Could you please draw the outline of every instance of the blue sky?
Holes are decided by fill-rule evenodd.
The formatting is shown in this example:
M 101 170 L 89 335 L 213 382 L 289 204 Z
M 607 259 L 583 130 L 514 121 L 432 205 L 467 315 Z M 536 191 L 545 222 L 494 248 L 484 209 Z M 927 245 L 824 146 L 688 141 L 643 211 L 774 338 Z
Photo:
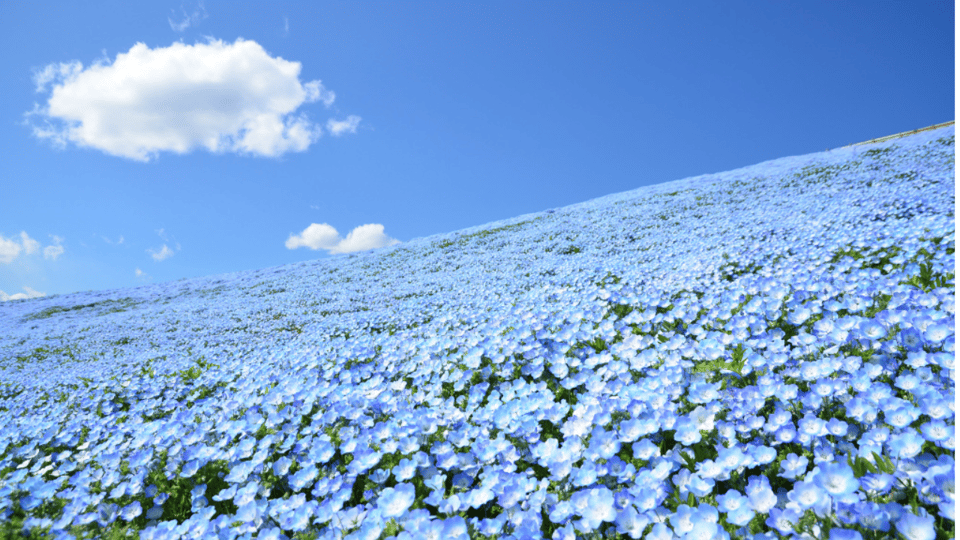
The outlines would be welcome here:
M 0 2 L 0 141 L 4 157 L 0 177 L 0 299 L 109 289 L 274 266 L 407 241 L 677 179 L 729 170 L 785 156 L 802 155 L 955 119 L 955 5 L 951 2 L 754 2 L 610 3 L 294 2 L 205 2 Z

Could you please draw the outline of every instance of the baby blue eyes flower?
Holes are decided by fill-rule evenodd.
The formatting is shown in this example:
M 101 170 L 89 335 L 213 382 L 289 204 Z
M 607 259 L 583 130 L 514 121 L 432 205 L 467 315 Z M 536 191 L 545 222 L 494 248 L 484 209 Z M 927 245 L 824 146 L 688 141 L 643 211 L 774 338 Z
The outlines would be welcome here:
M 929 343 L 933 345 L 939 344 L 949 336 L 951 332 L 951 328 L 945 324 L 940 323 L 936 323 L 927 327 L 923 334 L 924 339 Z
M 139 501 L 133 501 L 133 502 L 120 510 L 119 515 L 123 520 L 128 522 L 132 520 L 138 516 L 142 514 L 142 508 Z
M 287 474 L 292 463 L 291 459 L 285 456 L 278 458 L 273 465 L 273 469 L 274 473 L 278 476 L 282 476 Z
M 878 340 L 885 336 L 887 332 L 883 326 L 874 320 L 870 319 L 860 323 L 859 328 L 860 332 L 867 338 L 873 340 Z
M 940 420 L 933 421 L 927 422 L 920 426 L 921 431 L 926 440 L 936 443 L 945 441 L 950 437 L 954 435 L 954 430 L 944 422 Z
M 830 532 L 829 540 L 864 540 L 860 532 L 852 529 L 848 529 L 832 528 Z
M 393 488 L 385 488 L 382 492 L 377 502 L 377 507 L 380 511 L 382 516 L 387 519 L 400 517 L 413 503 L 415 496 L 415 487 L 411 484 L 405 483 L 401 483 Z
M 290 486 L 293 491 L 299 491 L 307 486 L 311 481 L 315 479 L 318 473 L 317 467 L 313 465 L 310 465 L 300 470 L 289 479 Z
M 409 459 L 405 458 L 401 460 L 397 466 L 393 467 L 392 472 L 395 478 L 400 482 L 408 480 L 414 476 L 417 468 L 416 463 Z
M 902 458 L 911 458 L 920 453 L 924 440 L 916 431 L 911 429 L 911 430 L 892 436 L 888 444 L 891 452 L 895 457 Z
M 845 500 L 859 488 L 859 482 L 854 475 L 853 471 L 848 464 L 841 462 L 824 463 L 819 466 L 819 472 L 816 477 L 815 481 L 817 485 L 824 489 L 830 496 L 837 500 Z M 857 498 L 855 496 L 852 501 L 844 501 L 847 502 L 856 502 Z
M 934 525 L 934 516 L 924 515 L 920 516 L 907 512 L 905 512 L 896 523 L 897 531 L 907 540 L 934 540 L 936 536 Z
M 792 479 L 806 472 L 806 468 L 808 464 L 808 459 L 802 456 L 798 456 L 793 453 L 789 453 L 781 463 L 782 471 L 779 476 Z

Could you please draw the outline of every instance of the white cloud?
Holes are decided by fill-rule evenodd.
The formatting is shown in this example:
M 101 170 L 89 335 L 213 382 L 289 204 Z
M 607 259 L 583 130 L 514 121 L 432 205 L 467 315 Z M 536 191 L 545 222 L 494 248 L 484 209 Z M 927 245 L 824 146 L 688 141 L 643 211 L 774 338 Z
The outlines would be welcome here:
M 10 263 L 17 257 L 22 249 L 21 245 L 14 240 L 7 239 L 0 235 L 0 263 Z
M 179 42 L 152 49 L 140 42 L 113 60 L 101 60 L 85 68 L 78 62 L 51 64 L 33 73 L 37 92 L 49 92 L 49 100 L 25 114 L 35 136 L 61 147 L 71 144 L 96 149 L 108 154 L 147 162 L 161 152 L 186 153 L 199 148 L 212 152 L 275 157 L 288 152 L 304 151 L 322 135 L 323 128 L 296 111 L 304 103 L 321 102 L 329 108 L 336 96 L 318 80 L 300 82 L 301 63 L 270 56 L 257 42 L 240 39 L 231 44 L 211 39 L 206 43 L 187 45 Z M 326 128 L 336 135 L 355 131 L 359 117 L 350 117 L 345 121 L 328 123 Z
M 202 0 L 197 7 L 199 8 L 189 15 L 181 6 L 181 8 L 184 18 L 185 19 L 178 23 L 168 17 L 168 21 L 172 29 L 177 32 L 182 32 L 191 26 L 196 24 L 207 17 L 207 16 Z
M 27 255 L 37 252 L 40 248 L 40 243 L 29 236 L 25 231 L 21 231 L 20 235 L 20 243 L 14 238 L 7 239 L 0 235 L 0 263 L 10 263 L 19 256 L 22 252 Z M 47 258 L 54 258 L 64 251 L 60 244 L 63 239 L 53 235 L 55 245 L 44 248 L 44 256 Z M 56 255 L 52 257 L 47 255 L 50 250 L 56 251 Z
M 298 235 L 291 234 L 284 245 L 289 249 L 296 249 L 300 247 L 305 247 L 315 250 L 325 249 L 331 254 L 346 253 L 381 248 L 399 243 L 398 240 L 390 238 L 384 234 L 384 226 L 380 224 L 368 224 L 359 226 L 352 230 L 345 238 L 341 238 L 336 229 L 327 224 L 319 224 L 313 223 Z
M 338 121 L 331 119 L 326 124 L 328 131 L 335 136 L 340 136 L 346 133 L 355 133 L 358 125 L 361 119 L 361 117 L 354 115 L 350 115 L 346 120 Z
M 138 267 L 137 269 L 136 267 L 134 273 L 137 278 L 141 278 L 145 279 L 150 277 Z
M 23 289 L 28 292 L 24 293 L 18 293 L 11 295 L 9 295 L 0 289 L 0 301 L 6 301 L 41 297 L 45 296 L 45 293 L 39 292 L 29 287 L 24 286 Z
M 54 243 L 55 244 L 45 247 L 43 252 L 45 260 L 46 259 L 56 260 L 64 251 L 64 249 L 61 244 L 64 239 L 55 235 L 51 235 Z
M 40 243 L 33 239 L 29 237 L 25 231 L 21 231 L 20 235 L 23 248 L 26 254 L 31 254 L 35 252 L 39 249 Z
M 160 250 L 156 250 L 148 249 L 147 252 L 149 252 L 154 260 L 158 261 L 162 261 L 174 255 L 174 251 L 169 248 L 165 243 Z

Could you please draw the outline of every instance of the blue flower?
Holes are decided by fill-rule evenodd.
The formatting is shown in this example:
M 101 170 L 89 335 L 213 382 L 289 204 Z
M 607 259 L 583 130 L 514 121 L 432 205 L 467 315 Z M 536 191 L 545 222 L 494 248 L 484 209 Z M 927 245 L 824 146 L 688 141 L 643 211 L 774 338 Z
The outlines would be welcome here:
M 401 483 L 393 488 L 385 488 L 381 493 L 377 503 L 377 508 L 381 510 L 381 515 L 386 519 L 399 517 L 410 507 L 414 500 L 415 496 L 415 487 L 411 484 L 405 483 Z
M 914 429 L 909 429 L 902 433 L 891 436 L 888 445 L 893 456 L 899 458 L 911 458 L 920 453 L 924 440 Z
M 617 529 L 618 533 L 628 535 L 632 540 L 640 539 L 643 531 L 651 520 L 644 514 L 639 513 L 632 505 L 629 505 L 619 513 L 616 519 Z
M 863 540 L 861 533 L 858 531 L 850 529 L 832 528 L 830 531 L 829 540 Z
M 904 513 L 896 523 L 897 531 L 907 540 L 934 540 L 936 536 L 936 532 L 934 526 L 934 517 L 927 514 L 921 508 L 921 515 L 917 515 L 907 512 Z
M 794 535 L 793 525 L 799 522 L 802 513 L 792 508 L 781 509 L 777 508 L 772 508 L 767 519 L 765 520 L 765 524 L 770 527 L 775 529 L 782 534 L 787 535 Z
M 860 487 L 859 482 L 856 478 L 853 471 L 848 464 L 841 461 L 836 461 L 831 463 L 826 463 L 819 465 L 819 470 L 815 479 L 816 484 L 823 489 L 833 498 L 838 501 L 849 502 L 856 502 L 858 497 L 849 497 Z
M 124 507 L 119 511 L 119 515 L 123 520 L 128 522 L 132 520 L 138 516 L 142 514 L 142 508 L 139 501 L 134 501 L 128 505 Z
M 825 491 L 812 481 L 802 481 L 794 484 L 793 488 L 788 494 L 788 499 L 797 504 L 800 508 L 804 510 L 812 508 L 816 510 L 825 507 L 829 507 L 830 501 Z
M 803 456 L 798 456 L 793 453 L 789 453 L 781 463 L 782 471 L 779 475 L 780 477 L 792 479 L 806 472 L 806 468 L 808 464 L 808 459 Z

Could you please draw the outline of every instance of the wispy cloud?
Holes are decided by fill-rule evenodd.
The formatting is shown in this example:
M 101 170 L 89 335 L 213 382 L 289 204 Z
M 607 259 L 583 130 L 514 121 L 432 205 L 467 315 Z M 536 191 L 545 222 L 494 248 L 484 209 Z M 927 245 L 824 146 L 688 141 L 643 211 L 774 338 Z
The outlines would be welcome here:
M 139 42 L 127 52 L 118 54 L 112 63 L 103 59 L 85 68 L 78 61 L 48 65 L 34 72 L 34 82 L 38 93 L 50 93 L 47 102 L 26 113 L 24 122 L 37 137 L 60 147 L 75 145 L 134 160 L 149 161 L 164 151 L 182 154 L 201 148 L 214 153 L 231 153 L 274 158 L 289 152 L 303 152 L 323 135 L 322 126 L 309 120 L 298 108 L 307 103 L 319 102 L 331 107 L 336 96 L 318 80 L 300 82 L 301 63 L 271 56 L 256 42 L 238 38 L 233 44 L 211 39 L 207 42 L 190 45 L 179 43 L 153 49 Z M 355 131 L 360 117 L 328 123 L 326 128 L 336 136 Z
M 152 258 L 156 261 L 162 261 L 173 256 L 175 252 L 169 248 L 165 243 L 160 249 L 156 250 L 152 249 L 148 249 L 147 252 L 151 254 Z
M 44 259 L 55 260 L 65 251 L 61 244 L 63 240 L 61 237 L 55 235 L 51 235 L 53 240 L 53 244 L 48 246 L 44 248 Z
M 171 18 L 168 17 L 168 21 L 172 30 L 179 32 L 183 32 L 191 26 L 195 26 L 202 20 L 207 18 L 207 14 L 203 2 L 200 1 L 197 9 L 190 13 L 188 13 L 181 5 L 181 10 L 183 18 L 180 22 L 176 22 Z
M 10 295 L 1 290 L 0 291 L 0 301 L 6 301 L 24 299 L 34 298 L 46 296 L 46 294 L 25 286 L 23 288 L 27 293 L 18 293 Z
M 349 115 L 346 120 L 339 121 L 332 119 L 328 120 L 326 127 L 331 134 L 335 136 L 340 136 L 346 133 L 356 133 L 357 126 L 361 120 L 361 117 L 354 115 Z
M 283 36 L 285 37 L 289 35 L 289 21 L 288 17 L 284 17 L 284 23 Z
M 0 235 L 0 263 L 10 264 L 23 253 L 25 255 L 29 255 L 35 253 L 40 250 L 41 244 L 37 241 L 29 236 L 25 231 L 21 231 L 19 243 L 15 238 L 6 238 Z M 54 245 L 48 246 L 43 250 L 44 257 L 48 259 L 56 259 L 64 250 L 61 244 L 63 239 L 57 236 L 51 235 L 53 239 Z M 47 255 L 54 252 L 53 256 Z
M 330 254 L 347 253 L 380 248 L 400 243 L 395 239 L 389 238 L 384 232 L 384 226 L 380 224 L 368 224 L 359 226 L 354 229 L 344 238 L 330 225 L 313 223 L 298 235 L 291 234 L 284 245 L 289 249 L 304 247 L 315 250 L 327 250 Z

